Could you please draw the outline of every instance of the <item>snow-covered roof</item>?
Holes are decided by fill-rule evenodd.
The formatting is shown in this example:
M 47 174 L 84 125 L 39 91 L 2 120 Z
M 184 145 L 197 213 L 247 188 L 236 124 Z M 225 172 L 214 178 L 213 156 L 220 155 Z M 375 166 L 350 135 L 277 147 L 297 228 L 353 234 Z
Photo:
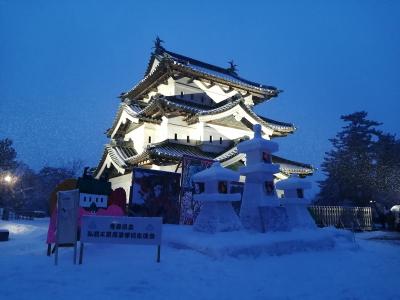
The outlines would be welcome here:
M 400 212 L 400 205 L 397 205 L 393 206 L 390 210 L 390 211 L 395 212 Z
M 268 152 L 269 153 L 277 152 L 279 148 L 278 144 L 272 141 L 262 138 L 261 133 L 261 125 L 257 124 L 256 123 L 253 127 L 254 131 L 254 138 L 246 141 L 244 141 L 237 145 L 238 151 L 241 153 L 246 153 L 257 150 L 264 150 Z
M 286 159 L 276 155 L 271 155 L 272 163 L 279 164 L 280 172 L 287 174 L 297 174 L 302 176 L 313 175 L 314 169 L 311 165 L 298 162 L 291 160 Z M 216 157 L 214 159 L 221 162 L 225 162 L 232 159 L 236 157 L 240 157 L 244 159 L 246 154 L 238 153 L 237 146 L 234 146 Z
M 149 145 L 146 150 L 142 153 L 136 156 L 134 156 L 126 160 L 127 163 L 132 164 L 138 164 L 144 161 L 151 160 L 161 161 L 163 159 L 166 164 L 169 160 L 169 164 L 173 163 L 177 163 L 184 155 L 188 156 L 197 157 L 205 159 L 213 159 L 214 155 L 210 153 L 202 151 L 199 147 L 177 143 L 169 140 L 164 140 L 166 141 Z
M 309 189 L 311 188 L 311 184 L 310 182 L 300 178 L 297 176 L 292 176 L 287 179 L 282 180 L 276 183 L 276 188 L 280 190 L 288 190 L 305 189 Z
M 239 77 L 237 73 L 229 68 L 224 68 L 201 61 L 170 51 L 166 50 L 162 48 L 158 55 L 161 59 L 165 57 L 171 59 L 174 63 L 199 72 L 223 79 L 229 81 L 235 82 L 242 85 L 246 85 L 263 90 L 268 90 L 272 92 L 278 92 L 276 87 L 271 86 L 262 84 L 247 80 L 243 78 Z
M 236 87 L 242 90 L 254 93 L 258 95 L 254 101 L 259 103 L 272 97 L 276 97 L 280 91 L 276 87 L 262 84 L 247 80 L 238 76 L 238 74 L 231 68 L 223 68 L 166 50 L 160 46 L 151 56 L 144 78 L 139 82 L 128 92 L 122 93 L 121 98 L 126 98 L 135 99 L 160 80 L 165 80 L 172 75 L 172 71 L 184 74 L 190 77 L 203 78 L 207 80 L 224 84 Z M 159 62 L 154 66 L 155 62 Z
M 147 106 L 137 113 L 137 116 L 145 116 L 150 114 L 155 111 L 159 112 L 160 105 L 164 105 L 169 108 L 181 110 L 187 112 L 191 114 L 195 114 L 203 112 L 205 109 L 198 105 L 196 105 L 187 101 L 183 101 L 174 97 L 170 97 L 164 96 L 160 94 L 156 94 L 158 95 L 153 96 L 149 102 Z
M 155 162 L 165 164 L 175 164 L 179 162 L 183 155 L 224 162 L 237 156 L 245 156 L 237 152 L 236 145 L 222 153 L 211 153 L 202 151 L 199 146 L 188 145 L 169 140 L 166 140 L 162 142 L 149 145 L 145 151 L 139 154 L 137 154 L 131 142 L 127 142 L 123 144 L 119 143 L 106 144 L 103 156 L 95 172 L 95 176 L 99 172 L 108 156 L 119 168 L 130 170 L 133 166 L 140 164 Z M 273 155 L 272 156 L 272 162 L 279 165 L 280 171 L 286 174 L 298 174 L 302 176 L 311 175 L 315 169 L 312 166 L 289 160 Z
M 195 182 L 208 182 L 221 180 L 222 181 L 238 181 L 240 176 L 237 172 L 224 168 L 220 165 L 220 162 L 214 162 L 211 167 L 193 175 L 192 180 Z
M 103 154 L 98 166 L 94 172 L 94 176 L 96 177 L 103 166 L 106 162 L 108 157 L 116 167 L 123 169 L 129 169 L 129 165 L 127 162 L 129 159 L 137 155 L 137 153 L 133 146 L 132 142 L 126 142 L 116 143 L 112 141 L 110 144 L 106 144 L 104 150 Z
M 296 128 L 293 124 L 281 122 L 261 117 L 254 113 L 250 107 L 244 103 L 243 97 L 236 95 L 212 107 L 198 104 L 180 99 L 174 96 L 165 96 L 158 94 L 151 98 L 146 107 L 139 110 L 137 105 L 132 104 L 128 106 L 123 106 L 123 109 L 127 110 L 133 116 L 142 120 L 153 120 L 153 122 L 160 122 L 162 113 L 167 114 L 174 110 L 178 110 L 187 114 L 186 121 L 190 124 L 198 122 L 200 117 L 205 116 L 216 116 L 215 122 L 218 118 L 218 114 L 229 111 L 239 105 L 241 110 L 251 118 L 273 131 L 273 136 L 279 136 L 286 135 L 293 132 Z M 118 118 L 122 114 L 119 112 L 113 126 L 109 131 L 113 130 L 118 122 Z M 159 110 L 161 106 L 164 110 Z M 135 112 L 132 107 L 136 108 Z

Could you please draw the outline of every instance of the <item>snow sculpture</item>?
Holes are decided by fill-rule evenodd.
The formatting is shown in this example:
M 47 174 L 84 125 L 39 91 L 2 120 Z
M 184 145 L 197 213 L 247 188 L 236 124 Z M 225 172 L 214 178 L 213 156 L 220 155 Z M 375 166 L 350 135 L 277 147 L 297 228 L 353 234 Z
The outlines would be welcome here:
M 284 195 L 281 200 L 286 210 L 288 217 L 288 227 L 291 228 L 312 229 L 316 228 L 315 223 L 307 208 L 308 205 L 310 205 L 310 200 L 304 198 L 304 190 L 311 188 L 311 183 L 300 178 L 296 176 L 292 176 L 287 179 L 280 181 L 276 183 L 276 188 L 284 191 Z
M 254 134 L 254 138 L 250 140 L 242 142 L 237 146 L 238 152 L 246 154 L 246 166 L 240 169 L 240 174 L 246 176 L 240 214 L 240 218 L 243 225 L 246 229 L 261 232 L 269 231 L 286 230 L 286 214 L 284 208 L 280 206 L 280 202 L 277 196 L 274 183 L 274 174 L 279 172 L 279 164 L 272 164 L 271 153 L 278 151 L 278 144 L 269 140 L 262 138 L 261 133 L 261 127 L 258 123 L 253 126 Z
M 231 202 L 236 201 L 240 201 L 241 195 L 240 193 L 229 193 L 230 182 L 239 180 L 239 174 L 233 171 L 221 167 L 219 162 L 215 162 L 211 167 L 194 175 L 192 178 L 194 185 L 194 200 L 202 202 L 202 206 L 194 224 L 194 230 L 211 233 L 226 231 L 235 231 L 242 228 L 240 221 L 232 206 Z

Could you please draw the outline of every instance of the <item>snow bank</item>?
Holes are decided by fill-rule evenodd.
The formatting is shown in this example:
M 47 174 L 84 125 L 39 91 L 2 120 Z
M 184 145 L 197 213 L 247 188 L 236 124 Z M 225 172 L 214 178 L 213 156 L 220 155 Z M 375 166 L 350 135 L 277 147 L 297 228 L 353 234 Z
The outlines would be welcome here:
M 165 225 L 163 233 L 163 242 L 169 246 L 178 249 L 190 249 L 215 258 L 220 258 L 228 256 L 237 258 L 246 257 L 257 257 L 261 255 L 279 255 L 292 254 L 296 252 L 330 250 L 336 247 L 351 249 L 357 248 L 353 240 L 353 233 L 333 228 L 327 228 L 315 230 L 295 230 L 288 232 L 274 232 L 262 233 L 242 231 L 232 232 L 220 232 L 213 234 L 209 234 L 193 231 L 192 227 L 187 226 Z
M 399 299 L 398 285 L 400 265 L 399 254 L 399 245 L 386 241 L 365 240 L 357 238 L 357 242 L 361 247 L 356 251 L 338 247 L 338 243 L 329 251 L 311 251 L 295 252 L 290 255 L 241 255 L 239 259 L 228 256 L 221 259 L 216 259 L 195 251 L 170 247 L 167 242 L 182 229 L 168 226 L 164 227 L 165 242 L 161 249 L 161 263 L 155 263 L 156 249 L 151 246 L 142 246 L 99 244 L 85 244 L 84 265 L 72 265 L 72 248 L 60 248 L 59 266 L 54 266 L 54 257 L 47 257 L 45 240 L 49 219 L 30 221 L 0 222 L 0 227 L 26 228 L 10 235 L 10 241 L 0 243 L 0 298 L 7 300 L 34 299 L 49 300 L 94 299 L 98 300 L 125 299 L 155 300 L 176 299 L 206 300 L 278 299 L 293 300 L 304 299 Z M 220 245 L 232 248 L 234 244 L 241 245 L 241 235 L 236 239 L 221 236 Z M 348 237 L 333 233 L 329 228 L 320 232 L 329 231 L 326 235 L 347 241 Z M 183 232 L 188 238 L 191 227 L 183 227 Z M 307 233 L 298 232 L 298 237 L 310 238 Z M 270 238 L 276 241 L 285 241 L 273 234 Z M 252 237 L 247 237 L 245 243 L 253 243 Z M 194 236 L 191 241 L 196 242 Z

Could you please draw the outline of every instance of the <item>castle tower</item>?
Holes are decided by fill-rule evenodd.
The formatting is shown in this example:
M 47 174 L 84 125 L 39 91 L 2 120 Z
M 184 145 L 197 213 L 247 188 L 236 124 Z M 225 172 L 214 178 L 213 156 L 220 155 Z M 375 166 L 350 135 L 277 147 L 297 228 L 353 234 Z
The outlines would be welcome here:
M 181 172 L 181 160 L 183 155 L 205 159 L 219 161 L 223 167 L 231 166 L 235 168 L 244 164 L 244 154 L 238 154 L 236 147 L 239 141 L 244 140 L 253 135 L 252 129 L 254 124 L 260 124 L 263 137 L 270 139 L 287 136 L 294 133 L 296 128 L 293 124 L 274 120 L 254 112 L 254 105 L 268 106 L 268 102 L 279 95 L 280 90 L 276 87 L 242 78 L 237 72 L 233 63 L 228 68 L 215 65 L 167 50 L 160 39 L 156 39 L 153 52 L 148 60 L 146 71 L 142 79 L 120 95 L 120 103 L 114 120 L 106 133 L 109 141 L 104 148 L 103 154 L 94 173 L 95 178 L 103 178 L 109 181 L 114 189 L 121 187 L 125 189 L 128 199 L 133 178 L 132 173 L 133 168 L 138 167 L 157 170 Z M 286 178 L 289 174 L 310 175 L 315 171 L 312 166 L 272 155 L 272 162 L 280 164 L 280 178 Z

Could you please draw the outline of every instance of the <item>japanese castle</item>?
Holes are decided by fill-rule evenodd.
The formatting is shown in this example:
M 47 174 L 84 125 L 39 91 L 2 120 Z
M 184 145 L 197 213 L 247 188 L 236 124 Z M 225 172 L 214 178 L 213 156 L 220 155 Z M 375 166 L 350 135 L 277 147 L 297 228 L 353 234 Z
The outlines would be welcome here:
M 110 181 L 113 189 L 123 187 L 129 196 L 132 179 L 132 168 L 137 167 L 168 171 L 181 171 L 180 162 L 183 155 L 192 156 L 219 161 L 222 166 L 235 168 L 244 165 L 246 160 L 245 155 L 237 152 L 236 145 L 241 141 L 253 137 L 253 124 L 260 124 L 264 138 L 269 139 L 287 136 L 296 130 L 295 125 L 270 119 L 255 113 L 253 107 L 278 96 L 280 91 L 275 87 L 254 82 L 240 77 L 237 72 L 236 66 L 232 61 L 227 69 L 169 51 L 164 48 L 161 40 L 157 38 L 143 79 L 127 92 L 120 94 L 121 101 L 112 126 L 106 133 L 110 141 L 106 144 L 102 157 L 94 174 L 95 178 L 104 178 Z M 315 171 L 312 166 L 294 161 L 278 156 L 272 156 L 272 162 L 280 165 L 280 173 L 275 175 L 277 179 L 285 179 L 291 174 L 297 174 L 302 177 L 310 175 Z

